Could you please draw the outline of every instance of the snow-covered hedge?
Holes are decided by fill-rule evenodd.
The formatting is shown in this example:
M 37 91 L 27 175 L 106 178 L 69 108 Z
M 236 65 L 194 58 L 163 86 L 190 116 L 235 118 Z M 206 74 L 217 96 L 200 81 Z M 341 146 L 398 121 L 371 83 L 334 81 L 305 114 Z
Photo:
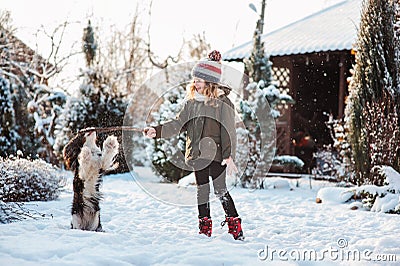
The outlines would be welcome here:
M 34 160 L 5 158 L 0 158 L 0 201 L 9 202 L 17 202 L 40 201 L 55 200 L 59 195 L 60 189 L 65 183 L 65 176 L 55 167 L 40 159 Z
M 365 185 L 347 188 L 343 187 L 325 188 L 319 190 L 317 197 L 317 203 L 325 202 L 330 202 L 343 203 L 352 200 L 361 201 L 360 205 L 365 209 L 376 212 L 393 213 L 400 214 L 400 174 L 391 167 L 389 166 L 378 166 L 373 169 L 384 178 L 385 182 L 384 186 L 369 185 Z
M 400 214 L 400 174 L 391 167 L 389 166 L 380 166 L 375 168 L 379 175 L 381 175 L 385 178 L 385 182 L 384 186 L 366 185 L 361 186 L 356 188 L 355 192 L 358 197 L 362 199 L 363 206 L 366 208 L 376 212 L 395 213 Z
M 273 163 L 279 165 L 290 165 L 297 169 L 301 169 L 304 165 L 304 163 L 301 159 L 296 156 L 284 155 L 280 155 L 282 156 L 278 156 L 274 157 Z

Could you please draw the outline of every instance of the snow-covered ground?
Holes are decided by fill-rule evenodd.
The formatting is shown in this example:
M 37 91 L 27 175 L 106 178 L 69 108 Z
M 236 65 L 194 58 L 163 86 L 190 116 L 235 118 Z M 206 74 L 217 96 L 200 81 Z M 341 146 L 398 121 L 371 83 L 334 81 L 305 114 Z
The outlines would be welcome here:
M 155 183 L 154 176 L 148 168 L 137 168 L 136 172 L 141 182 L 139 187 L 130 174 L 106 176 L 103 185 L 104 199 L 101 204 L 101 215 L 104 232 L 90 232 L 70 229 L 70 208 L 72 200 L 72 179 L 57 201 L 32 203 L 26 204 L 29 208 L 54 217 L 0 225 L 0 265 L 201 265 L 266 265 L 267 263 L 287 265 L 313 265 L 322 261 L 324 265 L 364 265 L 368 264 L 387 265 L 400 263 L 400 216 L 359 210 L 350 210 L 349 204 L 331 202 L 315 204 L 318 189 L 329 184 L 313 181 L 311 190 L 307 179 L 300 182 L 300 187 L 295 187 L 295 181 L 279 179 L 272 179 L 269 189 L 252 191 L 241 188 L 232 188 L 231 193 L 243 222 L 245 241 L 235 241 L 227 232 L 227 225 L 222 230 L 219 224 L 225 217 L 219 202 L 214 200 L 210 205 L 214 224 L 212 238 L 198 234 L 197 207 L 191 204 L 195 199 L 195 187 Z M 188 200 L 189 204 L 185 207 L 169 203 L 174 197 L 179 203 Z M 158 200 L 148 194 L 153 191 L 164 201 Z M 387 260 L 379 263 L 373 260 Z

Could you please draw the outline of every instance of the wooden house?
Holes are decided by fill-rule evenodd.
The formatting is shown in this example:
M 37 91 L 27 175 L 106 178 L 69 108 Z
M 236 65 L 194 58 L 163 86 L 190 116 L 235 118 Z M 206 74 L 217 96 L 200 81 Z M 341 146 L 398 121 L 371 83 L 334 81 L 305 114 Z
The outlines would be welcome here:
M 354 62 L 354 52 L 353 48 L 357 35 L 357 29 L 360 23 L 361 9 L 361 0 L 346 0 L 311 15 L 272 32 L 262 35 L 266 54 L 268 54 L 273 65 L 274 78 L 278 81 L 281 90 L 286 90 L 288 94 L 292 96 L 297 103 L 284 109 L 282 117 L 277 121 L 278 154 L 293 154 L 294 150 L 291 140 L 296 132 L 304 131 L 314 138 L 318 146 L 332 142 L 328 129 L 325 124 L 330 113 L 335 118 L 342 118 L 344 114 L 345 100 L 347 93 L 347 79 L 351 76 L 350 71 Z M 241 61 L 249 56 L 252 50 L 253 41 L 249 41 L 224 53 L 223 60 L 228 61 Z

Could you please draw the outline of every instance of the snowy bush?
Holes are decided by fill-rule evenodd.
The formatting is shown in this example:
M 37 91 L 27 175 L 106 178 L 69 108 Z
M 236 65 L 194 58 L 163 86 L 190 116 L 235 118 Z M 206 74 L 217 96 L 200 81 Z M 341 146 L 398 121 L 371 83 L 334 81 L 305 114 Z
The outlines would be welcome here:
M 400 18 L 394 1 L 365 0 L 362 7 L 361 21 L 358 32 L 358 36 L 355 46 L 356 53 L 354 70 L 350 79 L 349 90 L 345 112 L 345 120 L 348 130 L 346 134 L 352 150 L 352 163 L 356 174 L 354 181 L 357 185 L 367 184 L 382 185 L 384 180 L 371 175 L 373 167 L 384 164 L 391 165 L 399 171 L 399 142 L 398 123 L 395 119 L 400 115 L 399 102 L 400 93 L 399 86 L 400 82 L 399 57 L 399 42 L 395 26 Z
M 400 174 L 391 167 L 389 166 L 377 166 L 373 168 L 374 175 L 380 175 L 385 180 L 383 186 L 371 185 L 364 185 L 350 188 L 338 187 L 332 187 L 320 189 L 317 195 L 317 202 L 330 202 L 343 203 L 352 200 L 361 201 L 363 207 L 367 210 L 376 212 L 393 213 L 400 214 Z
M 363 205 L 366 209 L 377 212 L 394 213 L 400 214 L 400 174 L 391 167 L 389 166 L 377 166 L 373 168 L 374 176 L 380 175 L 384 181 L 384 186 L 369 185 L 365 185 L 358 187 L 354 190 L 358 198 L 362 200 Z
M 338 181 L 347 183 L 348 182 L 356 184 L 354 172 L 351 161 L 352 155 L 351 146 L 349 142 L 347 137 L 348 127 L 343 119 L 333 119 L 333 115 L 329 115 L 329 119 L 325 123 L 330 132 L 330 135 L 334 143 L 331 145 L 324 146 L 322 150 L 317 151 L 315 155 L 316 159 L 316 167 L 315 171 L 323 175 L 330 175 Z
M 65 177 L 57 168 L 40 159 L 34 160 L 20 159 L 8 159 L 0 158 L 0 201 L 9 202 L 47 201 L 57 199 L 60 192 L 60 188 L 64 185 Z
M 32 100 L 28 102 L 27 107 L 29 114 L 30 112 L 29 118 L 34 121 L 34 136 L 37 141 L 41 143 L 41 144 L 37 151 L 39 157 L 52 164 L 58 165 L 59 161 L 54 151 L 55 136 L 55 130 L 56 122 L 63 109 L 63 107 L 66 101 L 66 96 L 64 92 L 56 91 L 52 88 L 43 84 L 34 84 L 34 96 Z
M 391 96 L 385 92 L 383 98 L 378 101 L 366 104 L 367 108 L 363 111 L 366 122 L 365 130 L 366 134 L 366 138 L 369 144 L 370 164 L 373 170 L 375 166 L 382 165 L 390 165 L 397 170 L 400 170 L 400 163 L 398 155 L 400 152 L 400 135 L 397 112 L 398 107 L 394 102 Z M 375 171 L 371 171 L 367 180 L 370 184 L 381 185 L 385 182 L 385 176 L 380 174 L 375 174 Z
M 40 219 L 46 217 L 46 215 L 33 210 L 30 210 L 24 206 L 24 203 L 18 202 L 4 202 L 0 200 L 0 223 L 4 224 L 18 221 L 28 219 Z
M 274 161 L 273 162 L 274 164 L 283 165 L 289 165 L 295 167 L 296 169 L 300 169 L 304 166 L 304 162 L 299 158 L 296 156 L 285 155 L 282 155 L 274 157 Z

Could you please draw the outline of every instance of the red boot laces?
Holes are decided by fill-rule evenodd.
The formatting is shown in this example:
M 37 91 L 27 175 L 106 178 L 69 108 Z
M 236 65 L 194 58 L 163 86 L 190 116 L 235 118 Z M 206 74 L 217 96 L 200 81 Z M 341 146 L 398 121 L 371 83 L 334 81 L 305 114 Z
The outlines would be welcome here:
M 241 225 L 241 218 L 237 217 L 226 217 L 226 220 L 221 223 L 221 226 L 224 226 L 227 222 L 228 224 L 228 233 L 232 234 L 235 240 L 241 239 L 245 238 L 243 237 L 243 233 Z
M 205 217 L 200 219 L 199 220 L 199 234 L 204 234 L 210 237 L 212 233 L 212 222 L 211 218 Z

